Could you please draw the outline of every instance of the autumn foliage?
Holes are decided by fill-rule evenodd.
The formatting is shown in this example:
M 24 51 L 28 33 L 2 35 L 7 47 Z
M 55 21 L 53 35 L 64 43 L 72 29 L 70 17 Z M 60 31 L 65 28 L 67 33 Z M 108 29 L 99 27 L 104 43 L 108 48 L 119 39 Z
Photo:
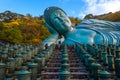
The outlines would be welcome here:
M 35 17 L 33 17 L 29 14 L 28 14 L 25 16 L 20 14 L 14 13 L 10 11 L 5 11 L 4 13 L 0 13 L 0 40 L 2 40 L 14 43 L 31 43 L 36 44 L 40 43 L 46 38 L 50 36 L 50 34 L 46 28 L 45 26 L 45 22 L 43 16 Z M 70 17 L 70 18 L 74 25 L 75 25 L 80 22 L 82 21 L 77 18 Z
M 37 17 L 33 17 L 29 15 L 24 16 L 20 17 L 14 16 L 11 20 L 10 18 L 9 20 L 9 16 L 12 16 L 12 13 L 11 15 L 6 15 L 4 16 L 8 17 L 7 21 L 6 19 L 1 21 L 0 22 L 0 40 L 3 40 L 15 43 L 36 43 L 34 44 L 39 43 L 41 43 L 44 39 L 50 35 L 50 34 L 46 28 L 44 24 L 45 23 L 43 18 Z M 8 14 L 10 14 L 9 12 Z

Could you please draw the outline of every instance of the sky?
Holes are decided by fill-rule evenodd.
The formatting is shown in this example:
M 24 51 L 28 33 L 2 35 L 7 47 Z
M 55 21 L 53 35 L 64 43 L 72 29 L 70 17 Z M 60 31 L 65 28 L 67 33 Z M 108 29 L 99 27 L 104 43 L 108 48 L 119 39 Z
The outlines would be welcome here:
M 30 14 L 33 16 L 39 16 L 44 14 L 44 11 L 47 7 L 54 6 L 61 8 L 66 12 L 68 16 L 75 17 L 79 17 L 77 18 L 83 19 L 85 15 L 89 14 L 98 15 L 107 13 L 112 12 L 120 11 L 120 0 L 0 0 L 0 13 L 6 11 L 6 10 L 10 10 L 10 11 L 26 15 L 27 14 L 29 13 Z

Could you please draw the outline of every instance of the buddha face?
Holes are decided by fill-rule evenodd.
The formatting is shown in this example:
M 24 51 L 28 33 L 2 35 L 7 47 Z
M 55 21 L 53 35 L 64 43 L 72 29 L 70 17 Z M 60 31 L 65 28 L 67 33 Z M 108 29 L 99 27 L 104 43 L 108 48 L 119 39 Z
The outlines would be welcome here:
M 60 34 L 64 34 L 69 31 L 70 31 L 72 27 L 71 26 L 71 22 L 68 17 L 64 12 L 60 10 L 57 10 L 51 14 L 50 19 L 50 20 L 54 27 L 53 28 Z

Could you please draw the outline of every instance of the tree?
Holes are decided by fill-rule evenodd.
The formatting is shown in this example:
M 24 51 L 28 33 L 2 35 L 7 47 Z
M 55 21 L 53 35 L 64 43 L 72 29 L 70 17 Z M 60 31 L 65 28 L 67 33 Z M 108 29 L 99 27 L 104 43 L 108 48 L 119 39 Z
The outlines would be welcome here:
M 19 27 L 12 27 L 14 28 L 9 28 L 2 31 L 1 30 L 0 36 L 1 34 L 0 39 L 1 39 L 5 40 L 16 43 L 21 43 L 23 39 L 21 32 L 18 28 Z

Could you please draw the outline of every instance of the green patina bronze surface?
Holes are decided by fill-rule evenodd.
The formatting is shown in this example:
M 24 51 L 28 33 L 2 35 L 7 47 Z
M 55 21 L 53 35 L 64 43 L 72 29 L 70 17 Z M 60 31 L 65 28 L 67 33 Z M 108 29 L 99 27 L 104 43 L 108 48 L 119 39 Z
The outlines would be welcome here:
M 43 44 L 47 44 L 50 45 L 56 43 L 57 40 L 61 38 L 62 35 L 65 39 L 63 43 L 70 45 L 73 44 L 77 43 L 84 44 L 108 44 L 106 45 L 111 44 L 120 44 L 120 39 L 119 41 L 120 37 L 119 33 L 120 28 L 120 24 L 117 24 L 112 22 L 100 20 L 96 20 L 92 19 L 88 20 L 85 20 L 79 24 L 74 28 L 73 29 L 72 24 L 69 18 L 65 12 L 61 9 L 57 7 L 49 7 L 45 10 L 44 15 L 45 22 L 47 29 L 48 27 L 49 32 L 53 33 L 52 34 L 50 37 L 45 40 L 44 40 Z

